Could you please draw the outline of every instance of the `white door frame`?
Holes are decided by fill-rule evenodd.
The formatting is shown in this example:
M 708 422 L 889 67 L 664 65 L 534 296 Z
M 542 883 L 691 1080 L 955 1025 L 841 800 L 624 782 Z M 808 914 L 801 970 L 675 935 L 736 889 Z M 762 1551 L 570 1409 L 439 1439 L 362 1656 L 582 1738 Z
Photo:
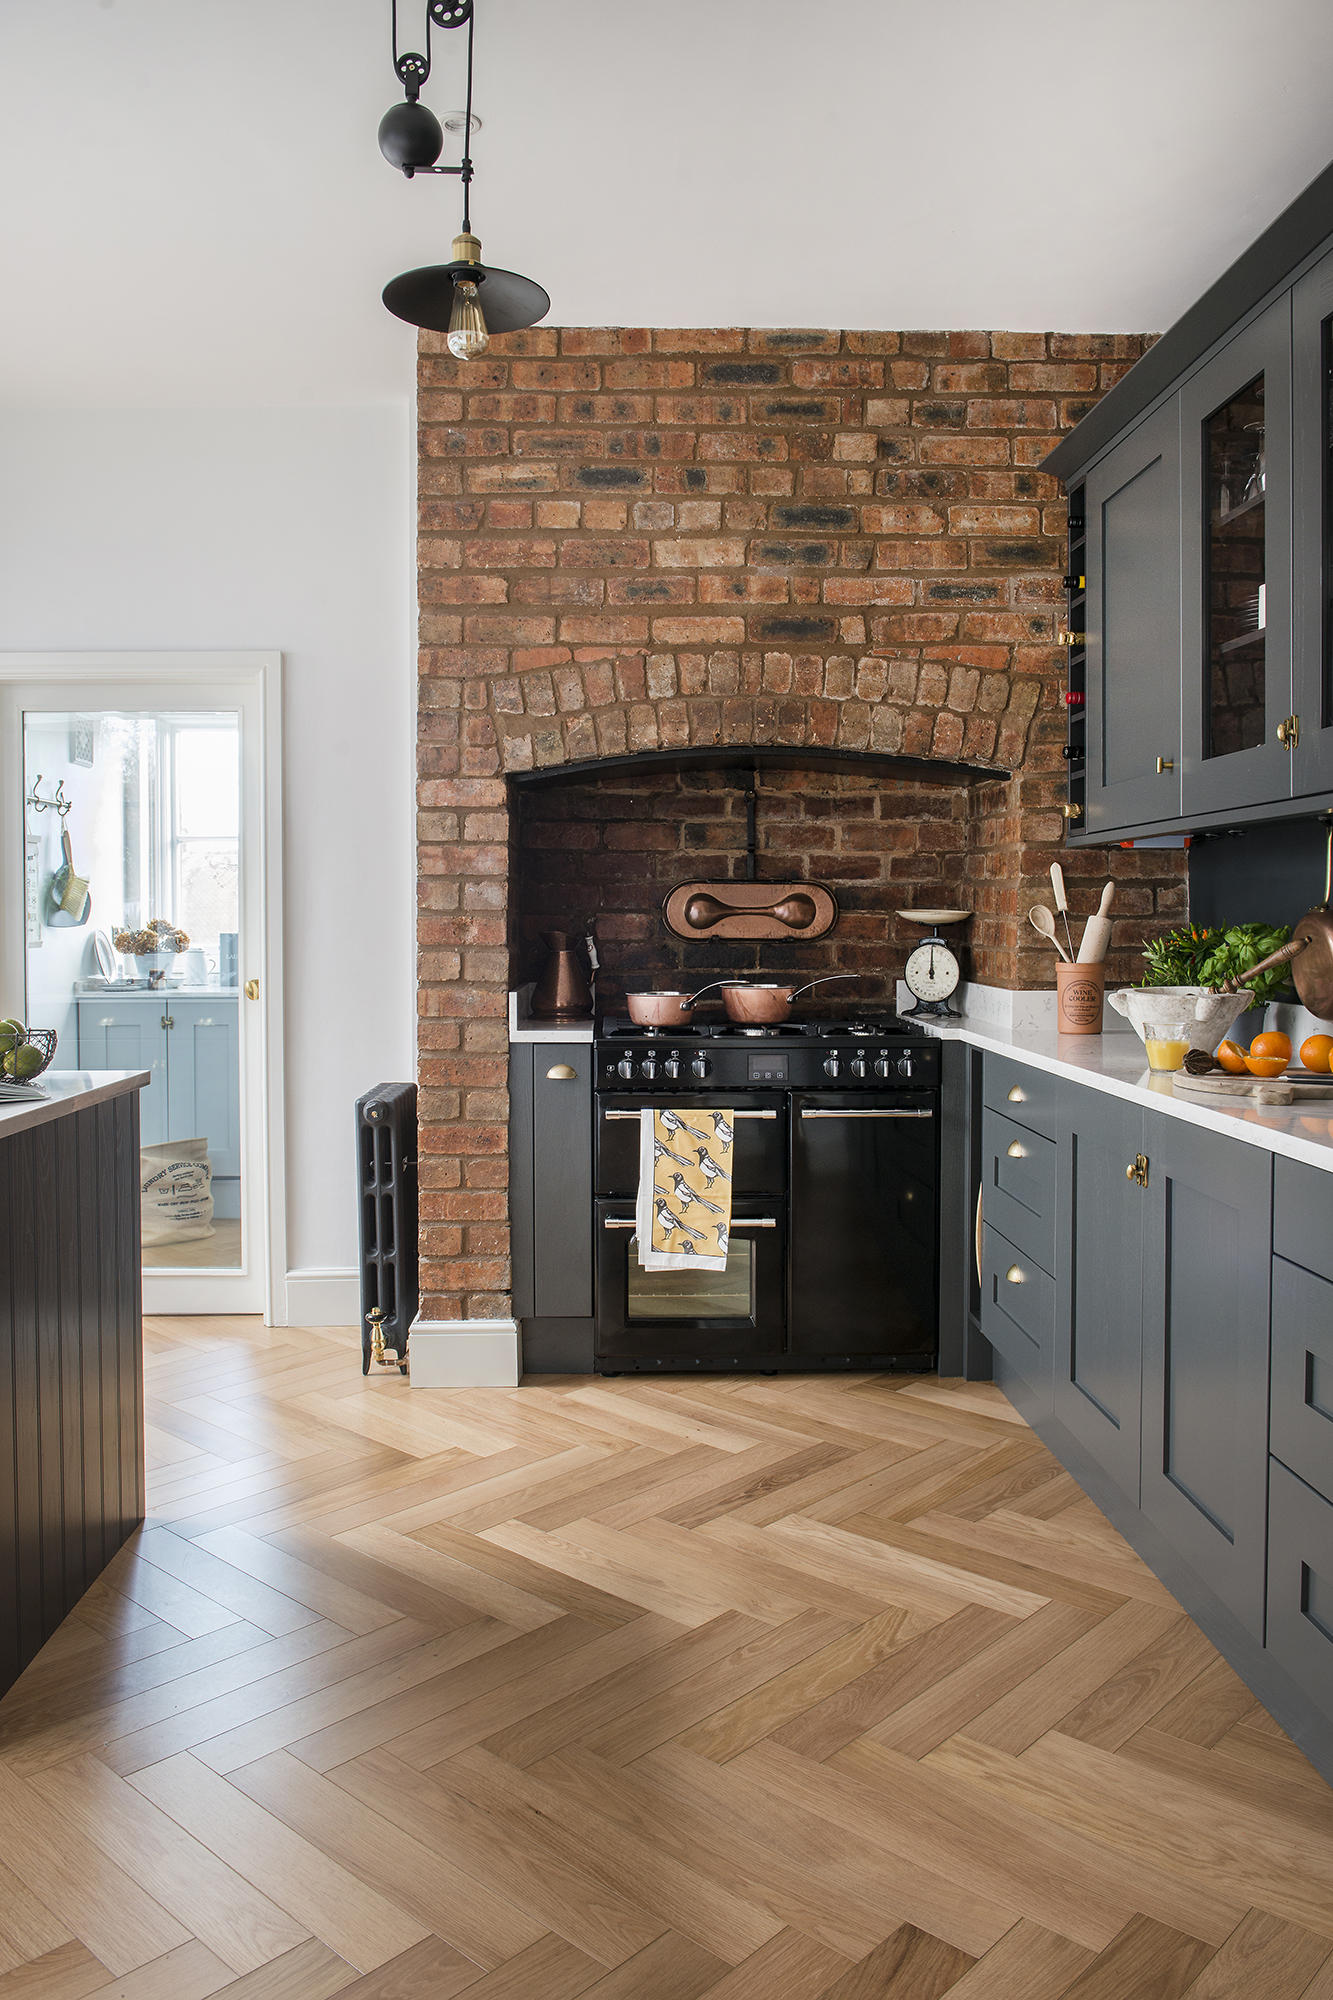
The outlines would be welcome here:
M 247 1055 L 242 1070 L 257 1083 L 242 1106 L 242 1120 L 249 1120 L 257 1097 L 260 1146 L 246 1149 L 246 1167 L 258 1153 L 261 1184 L 263 1310 L 266 1324 L 287 1323 L 282 920 L 282 655 L 275 651 L 125 652 L 0 652 L 0 947 L 0 993 L 22 991 L 26 972 L 23 894 L 24 762 L 19 686 L 37 683 L 51 690 L 51 708 L 126 706 L 125 690 L 136 690 L 135 707 L 176 706 L 170 691 L 189 687 L 196 698 L 207 691 L 215 706 L 225 706 L 228 689 L 249 691 L 259 729 L 242 727 L 242 782 L 257 791 L 259 860 L 242 898 L 258 895 L 258 967 L 242 963 L 239 975 L 243 1050 L 249 1024 L 258 1015 L 258 1063 Z M 212 1281 L 227 1274 L 213 1271 L 166 1276 L 154 1285 L 154 1312 L 207 1311 L 191 1299 L 201 1279 Z M 259 1002 L 246 1008 L 244 984 L 259 976 Z M 101 698 L 114 684 L 116 701 Z

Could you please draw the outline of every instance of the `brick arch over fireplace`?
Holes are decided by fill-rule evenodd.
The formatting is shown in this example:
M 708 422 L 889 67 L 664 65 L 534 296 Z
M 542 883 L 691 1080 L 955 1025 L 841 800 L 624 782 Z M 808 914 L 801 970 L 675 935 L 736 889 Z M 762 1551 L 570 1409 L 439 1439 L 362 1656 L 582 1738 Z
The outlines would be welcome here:
M 972 787 L 951 839 L 964 842 L 976 974 L 1000 984 L 1049 984 L 1049 966 L 1017 924 L 1061 849 L 1064 721 L 1059 623 L 1066 515 L 1058 486 L 1038 470 L 1042 456 L 1143 351 L 1140 335 L 541 328 L 497 338 L 479 362 L 455 363 L 438 334 L 422 334 L 419 353 L 420 673 L 418 688 L 419 1047 L 423 1317 L 498 1318 L 509 1313 L 506 990 L 513 974 L 511 777 L 642 752 L 760 746 L 956 760 L 1005 767 L 1013 778 Z M 1176 856 L 1066 854 L 1077 900 L 1112 865 L 1122 884 L 1119 976 L 1129 977 L 1143 931 L 1184 908 Z

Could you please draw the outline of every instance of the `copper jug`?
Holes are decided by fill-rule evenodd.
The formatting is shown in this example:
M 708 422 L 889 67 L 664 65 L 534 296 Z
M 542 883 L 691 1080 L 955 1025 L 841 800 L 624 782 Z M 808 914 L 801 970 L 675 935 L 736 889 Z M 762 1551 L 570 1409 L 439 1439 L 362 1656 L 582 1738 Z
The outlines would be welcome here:
M 564 932 L 550 931 L 539 935 L 551 954 L 534 989 L 530 1009 L 532 1017 L 565 1020 L 588 1019 L 593 1011 L 592 994 L 576 950 Z

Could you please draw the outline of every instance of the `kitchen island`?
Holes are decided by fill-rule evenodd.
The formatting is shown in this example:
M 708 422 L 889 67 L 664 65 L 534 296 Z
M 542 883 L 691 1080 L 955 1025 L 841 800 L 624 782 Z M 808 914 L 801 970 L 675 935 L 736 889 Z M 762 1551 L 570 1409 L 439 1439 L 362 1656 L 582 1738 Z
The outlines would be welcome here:
M 0 1448 L 0 1695 L 11 1685 L 144 1517 L 144 1486 L 139 1191 L 139 1090 L 150 1081 L 147 1071 L 51 1072 L 41 1079 L 42 1096 L 0 1104 Z

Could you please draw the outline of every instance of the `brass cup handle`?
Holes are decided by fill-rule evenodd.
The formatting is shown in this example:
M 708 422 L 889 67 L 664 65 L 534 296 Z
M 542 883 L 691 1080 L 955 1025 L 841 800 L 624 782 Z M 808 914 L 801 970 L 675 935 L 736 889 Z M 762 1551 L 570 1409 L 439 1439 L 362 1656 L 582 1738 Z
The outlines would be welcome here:
M 1024 1280 L 1024 1274 L 1017 1264 L 1009 1266 L 1005 1274 L 1007 1282 L 1014 1284 L 1021 1284 Z
M 1006 1150 L 1007 1156 L 1011 1158 L 1021 1158 L 1026 1157 L 1025 1149 L 1021 1143 L 1016 1140 L 1009 1144 Z
M 563 1063 L 552 1066 L 546 1073 L 548 1080 L 565 1081 L 576 1080 L 578 1072 L 572 1067 Z
M 1014 1085 L 1009 1090 L 1007 1094 L 1008 1101 L 1013 1102 L 1025 1102 L 1024 1094 L 1020 1086 Z
M 984 1184 L 978 1187 L 975 1224 L 975 1253 L 978 1285 L 983 1284 L 983 1214 L 982 1205 L 984 1188 Z

